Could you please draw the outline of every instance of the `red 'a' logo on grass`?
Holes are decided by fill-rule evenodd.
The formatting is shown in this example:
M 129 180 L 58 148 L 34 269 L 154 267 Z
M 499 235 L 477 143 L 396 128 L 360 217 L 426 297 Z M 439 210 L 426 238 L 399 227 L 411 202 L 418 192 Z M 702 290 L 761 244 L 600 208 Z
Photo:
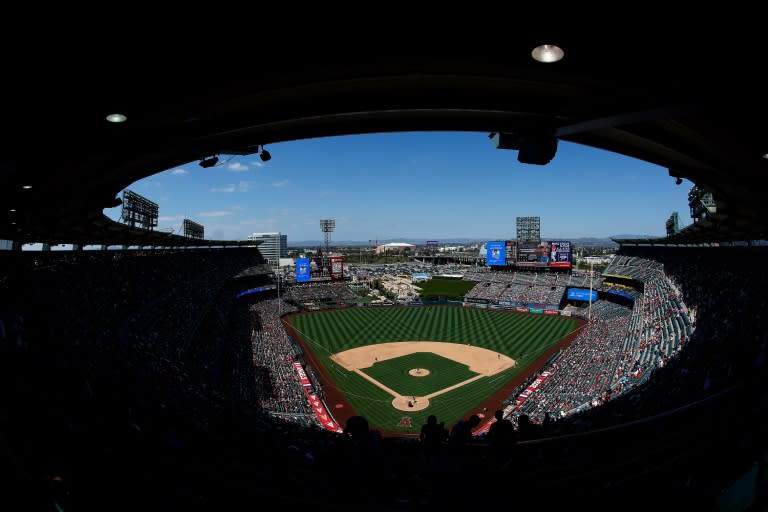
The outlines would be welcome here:
M 405 416 L 400 419 L 398 426 L 401 427 L 411 428 L 412 424 L 411 419 L 411 417 Z

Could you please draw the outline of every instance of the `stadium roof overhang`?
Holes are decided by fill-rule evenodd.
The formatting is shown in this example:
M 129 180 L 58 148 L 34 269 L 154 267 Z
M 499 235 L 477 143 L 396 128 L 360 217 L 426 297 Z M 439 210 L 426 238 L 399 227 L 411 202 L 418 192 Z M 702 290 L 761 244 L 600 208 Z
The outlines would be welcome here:
M 242 40 L 187 42 L 182 50 L 153 45 L 142 51 L 131 44 L 99 39 L 100 52 L 110 56 L 106 61 L 56 40 L 42 54 L 5 63 L 17 72 L 5 77 L 1 120 L 4 136 L 0 158 L 0 238 L 26 242 L 118 244 L 190 243 L 166 233 L 145 234 L 116 225 L 102 214 L 121 191 L 139 179 L 170 168 L 217 154 L 251 154 L 264 144 L 321 136 L 392 131 L 453 130 L 505 133 L 516 137 L 534 133 L 601 148 L 652 162 L 713 191 L 722 221 L 716 227 L 696 226 L 692 238 L 715 241 L 722 231 L 746 239 L 768 238 L 768 205 L 758 184 L 768 170 L 768 139 L 752 123 L 762 124 L 768 105 L 762 98 L 767 89 L 759 61 L 742 63 L 711 41 L 646 34 L 616 33 L 608 45 L 581 37 L 558 37 L 567 55 L 560 63 L 536 63 L 529 54 L 541 38 L 518 34 L 500 44 L 486 40 L 439 47 L 390 44 L 384 53 L 356 38 L 356 54 L 338 52 L 331 41 L 291 49 L 271 47 L 255 60 L 242 60 Z M 119 111 L 129 117 L 126 123 L 108 123 L 105 116 Z M 50 69 L 63 58 L 69 63 L 66 74 L 51 74 Z M 672 47 L 682 44 L 697 51 L 682 58 Z M 233 77 L 221 77 L 221 70 L 231 70 Z M 253 38 L 247 48 L 261 44 Z

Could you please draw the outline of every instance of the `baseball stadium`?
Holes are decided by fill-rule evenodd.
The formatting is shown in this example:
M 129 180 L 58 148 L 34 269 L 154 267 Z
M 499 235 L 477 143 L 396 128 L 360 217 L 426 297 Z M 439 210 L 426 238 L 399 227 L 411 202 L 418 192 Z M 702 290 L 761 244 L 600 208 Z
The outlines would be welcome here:
M 254 507 L 412 511 L 525 507 L 664 508 L 755 512 L 768 509 L 768 338 L 765 257 L 768 253 L 768 206 L 757 183 L 768 167 L 766 138 L 751 126 L 761 119 L 766 78 L 758 63 L 724 54 L 711 38 L 660 34 L 642 42 L 624 31 L 611 35 L 612 45 L 564 35 L 549 44 L 527 33 L 477 43 L 415 45 L 396 40 L 384 51 L 370 32 L 353 39 L 360 57 L 338 49 L 325 31 L 300 50 L 276 46 L 265 30 L 257 39 L 193 38 L 182 47 L 144 39 L 145 48 L 93 34 L 109 61 L 57 39 L 10 63 L 2 119 L 6 138 L 0 162 L 0 499 L 4 510 L 239 510 Z M 692 223 L 681 227 L 681 214 L 650 210 L 675 194 L 685 199 Z M 653 227 L 663 234 L 591 236 L 591 222 L 617 234 Z M 660 171 L 669 190 L 651 192 L 640 174 Z M 682 44 L 700 49 L 686 60 L 673 50 Z M 60 62 L 72 62 L 66 77 L 51 76 Z M 583 235 L 548 236 L 560 229 L 580 230 Z M 242 70 L 224 81 L 216 69 Z M 609 155 L 597 163 L 579 157 Z
M 442 306 L 427 306 L 415 308 L 360 308 L 296 315 L 288 319 L 288 330 L 308 348 L 316 367 L 325 373 L 326 393 L 332 387 L 341 392 L 333 408 L 352 410 L 368 418 L 372 426 L 391 432 L 412 433 L 425 423 L 431 413 L 451 424 L 476 411 L 495 411 L 525 377 L 529 376 L 534 362 L 545 360 L 577 334 L 581 322 L 575 318 L 525 315 L 517 313 Z M 344 414 L 337 414 L 337 421 L 344 422 Z

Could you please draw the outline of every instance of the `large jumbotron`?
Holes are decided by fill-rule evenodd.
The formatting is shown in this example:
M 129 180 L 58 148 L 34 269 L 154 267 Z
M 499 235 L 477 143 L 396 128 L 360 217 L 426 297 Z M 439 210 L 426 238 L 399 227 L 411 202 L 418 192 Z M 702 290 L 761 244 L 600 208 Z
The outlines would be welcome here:
M 432 33 L 423 47 L 389 25 L 381 37 L 371 24 L 338 32 L 318 19 L 300 32 L 304 45 L 287 44 L 296 34 L 228 30 L 227 37 L 176 37 L 170 46 L 142 30 L 143 49 L 127 36 L 113 37 L 92 17 L 93 34 L 67 23 L 37 27 L 36 51 L 9 53 L 3 101 L 4 150 L 0 155 L 0 240 L 0 328 L 0 479 L 7 508 L 35 510 L 221 510 L 268 503 L 297 509 L 436 510 L 520 507 L 672 508 L 759 511 L 768 507 L 768 429 L 766 251 L 768 208 L 760 182 L 768 167 L 764 132 L 766 76 L 757 58 L 766 42 L 745 28 L 737 41 L 703 36 L 655 27 L 642 30 L 579 27 L 579 36 L 536 31 L 535 22 L 521 17 L 513 31 L 484 30 L 482 39 Z M 252 242 L 175 235 L 157 228 L 159 203 L 137 194 L 119 195 L 138 180 L 185 165 L 223 177 L 214 194 L 237 194 L 256 184 L 211 163 L 226 155 L 269 157 L 263 146 L 328 136 L 431 130 L 498 134 L 499 148 L 515 150 L 523 171 L 540 173 L 542 213 L 546 213 L 547 164 L 568 141 L 656 164 L 676 183 L 691 180 L 693 224 L 661 238 L 615 239 L 620 248 L 600 276 L 539 266 L 534 242 L 487 241 L 499 256 L 517 250 L 514 268 L 465 270 L 469 289 L 438 304 L 365 305 L 343 280 L 282 285 Z M 496 406 L 513 422 L 515 437 L 492 419 Z M 606 196 L 573 197 L 573 202 L 603 207 Z M 125 206 L 124 223 L 111 220 L 103 209 Z M 473 186 L 494 187 L 494 176 L 476 174 Z M 241 204 L 204 213 L 225 220 Z M 367 169 L 361 167 L 336 176 L 353 181 Z M 286 183 L 264 178 L 265 194 Z M 41 244 L 41 252 L 21 251 L 24 244 Z M 404 186 L 411 188 L 420 176 L 416 169 Z M 445 440 L 440 422 L 455 435 Z M 47 250 L 64 243 L 73 250 Z

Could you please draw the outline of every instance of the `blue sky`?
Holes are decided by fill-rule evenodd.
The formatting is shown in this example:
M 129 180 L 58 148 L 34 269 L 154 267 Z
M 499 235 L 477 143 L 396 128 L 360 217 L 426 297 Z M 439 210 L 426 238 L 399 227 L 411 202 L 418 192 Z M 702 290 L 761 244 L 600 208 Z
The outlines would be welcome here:
M 677 186 L 664 168 L 611 153 L 561 141 L 555 159 L 546 166 L 519 164 L 516 151 L 496 149 L 486 132 L 417 132 L 345 136 L 266 145 L 273 158 L 263 163 L 257 155 L 231 157 L 223 154 L 217 167 L 202 169 L 196 161 L 143 179 L 128 188 L 160 204 L 159 228 L 173 228 L 177 234 L 185 217 L 204 225 L 206 239 L 243 239 L 252 232 L 279 231 L 288 235 L 288 241 L 322 240 L 319 219 L 336 219 L 336 229 L 331 239 L 361 241 L 404 238 L 444 239 L 460 237 L 490 239 L 514 239 L 516 216 L 540 216 L 543 239 L 611 236 L 618 234 L 664 235 L 664 223 L 672 211 L 679 211 L 682 225 L 690 224 L 686 199 L 691 182 Z M 119 220 L 120 207 L 104 211 L 111 218 Z

